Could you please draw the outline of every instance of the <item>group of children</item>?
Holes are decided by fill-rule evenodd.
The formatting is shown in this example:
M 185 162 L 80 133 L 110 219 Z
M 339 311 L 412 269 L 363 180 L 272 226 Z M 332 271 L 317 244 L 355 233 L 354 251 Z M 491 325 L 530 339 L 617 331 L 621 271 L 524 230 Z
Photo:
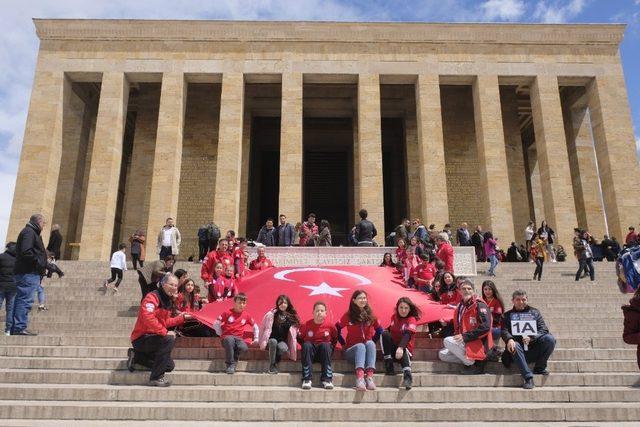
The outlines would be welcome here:
M 334 324 L 327 317 L 327 304 L 318 300 L 313 307 L 313 318 L 302 323 L 289 297 L 285 295 L 277 296 L 275 308 L 266 313 L 260 327 L 246 311 L 247 297 L 242 292 L 234 296 L 234 306 L 220 315 L 213 325 L 225 351 L 226 373 L 235 374 L 237 363 L 242 354 L 248 351 L 249 346 L 245 340 L 245 327 L 251 327 L 253 332 L 250 342 L 252 346 L 268 351 L 270 364 L 268 373 L 278 374 L 278 364 L 284 355 L 295 361 L 297 357 L 297 344 L 301 345 L 302 379 L 302 388 L 307 390 L 312 388 L 312 363 L 321 363 L 321 381 L 323 389 L 333 389 L 332 357 L 337 342 L 341 344 L 345 359 L 354 365 L 356 380 L 355 386 L 358 391 L 375 390 L 374 376 L 376 361 L 376 343 L 381 339 L 386 374 L 394 375 L 394 361 L 402 366 L 403 374 L 402 386 L 409 390 L 412 386 L 411 360 L 420 309 L 408 298 L 402 297 L 397 302 L 395 311 L 385 330 L 369 304 L 367 293 L 362 290 L 356 290 L 351 297 L 348 311 Z

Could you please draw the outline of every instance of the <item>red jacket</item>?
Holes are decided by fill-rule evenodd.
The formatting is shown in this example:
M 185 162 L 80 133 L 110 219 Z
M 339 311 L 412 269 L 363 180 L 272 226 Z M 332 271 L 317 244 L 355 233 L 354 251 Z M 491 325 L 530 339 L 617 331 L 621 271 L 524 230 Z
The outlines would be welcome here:
M 304 234 L 300 238 L 299 242 L 299 246 L 307 246 L 308 242 L 313 236 L 318 234 L 318 226 L 314 223 L 312 227 L 306 220 L 302 225 L 301 230 L 301 234 Z
M 476 296 L 474 296 L 467 302 L 462 301 L 456 308 L 453 315 L 454 329 L 455 334 L 462 334 L 465 345 L 467 359 L 475 360 L 485 360 L 487 353 L 493 346 L 493 341 L 491 331 L 492 321 L 490 312 L 488 307 L 484 301 Z
M 179 293 L 176 298 L 175 304 L 178 310 L 182 312 L 191 313 L 195 312 L 200 310 L 201 306 L 201 296 L 198 294 L 194 294 L 194 305 L 193 309 L 189 304 L 186 304 L 183 294 Z
M 623 339 L 625 343 L 637 345 L 637 362 L 640 369 L 640 297 L 635 297 L 630 300 L 629 305 L 622 306 L 624 317 L 624 322 Z
M 226 252 L 219 253 L 221 252 L 214 250 L 208 253 L 203 261 L 201 269 L 201 276 L 202 280 L 206 283 L 213 283 L 214 279 L 215 266 L 218 262 L 222 263 L 224 267 L 230 265 L 234 265 L 234 261 L 232 256 Z
M 446 305 L 451 305 L 455 306 L 459 304 L 462 300 L 462 298 L 460 294 L 457 290 L 454 284 L 452 284 L 452 288 L 444 292 L 440 293 L 439 298 L 440 296 L 440 303 Z
M 339 340 L 341 336 L 341 328 L 347 328 L 346 340 L 343 346 L 344 350 L 358 343 L 366 343 L 367 341 L 375 339 L 377 342 L 377 338 L 382 332 L 382 327 L 377 319 L 373 322 L 363 322 L 353 323 L 350 319 L 349 312 L 346 312 L 336 324 Z
M 184 323 L 184 316 L 171 317 L 171 302 L 170 297 L 161 290 L 157 290 L 147 294 L 141 302 L 136 323 L 131 334 L 131 342 L 144 335 L 150 334 L 166 336 L 169 328 L 179 326 Z
M 238 294 L 238 288 L 235 279 L 224 276 L 222 276 L 215 280 L 213 284 L 209 286 L 209 291 L 208 296 L 209 302 L 218 301 L 233 297 Z
M 408 333 L 410 337 L 406 345 L 406 349 L 411 353 L 413 352 L 415 338 L 415 334 L 417 331 L 417 320 L 412 316 L 401 318 L 395 313 L 391 318 L 390 324 L 388 328 L 394 343 L 399 346 L 402 341 L 404 334 Z
M 252 270 L 263 270 L 269 268 L 274 267 L 272 261 L 265 257 L 261 257 L 263 258 L 257 258 L 250 262 L 249 269 Z
M 497 298 L 492 298 L 487 304 L 491 312 L 492 316 L 492 328 L 502 328 L 502 319 L 504 312 L 504 307 Z
M 241 277 L 248 273 L 248 270 L 246 264 L 246 258 L 245 253 L 242 249 L 238 248 L 234 250 L 233 255 L 235 270 L 236 276 Z
M 453 273 L 454 267 L 454 254 L 453 247 L 447 242 L 443 242 L 440 246 L 436 254 L 437 257 L 445 263 L 445 270 Z

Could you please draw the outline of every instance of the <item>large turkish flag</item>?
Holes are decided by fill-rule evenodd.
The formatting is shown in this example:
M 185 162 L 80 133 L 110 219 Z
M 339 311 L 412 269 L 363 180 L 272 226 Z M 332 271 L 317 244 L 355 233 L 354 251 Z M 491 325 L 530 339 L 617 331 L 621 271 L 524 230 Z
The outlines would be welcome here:
M 276 267 L 256 272 L 244 277 L 238 284 L 239 290 L 247 295 L 248 301 L 246 311 L 259 323 L 267 311 L 275 308 L 276 299 L 281 293 L 289 296 L 302 322 L 312 318 L 313 304 L 317 301 L 325 301 L 328 311 L 328 318 L 336 321 L 348 310 L 351 294 L 358 289 L 365 290 L 369 297 L 369 304 L 385 329 L 389 324 L 398 298 L 405 296 L 410 298 L 423 312 L 418 324 L 422 324 L 443 319 L 448 321 L 452 319 L 453 309 L 432 300 L 423 292 L 405 288 L 402 279 L 392 268 L 369 266 L 324 266 L 322 267 Z M 199 321 L 211 327 L 220 313 L 234 306 L 232 300 L 206 304 L 201 311 L 193 314 Z

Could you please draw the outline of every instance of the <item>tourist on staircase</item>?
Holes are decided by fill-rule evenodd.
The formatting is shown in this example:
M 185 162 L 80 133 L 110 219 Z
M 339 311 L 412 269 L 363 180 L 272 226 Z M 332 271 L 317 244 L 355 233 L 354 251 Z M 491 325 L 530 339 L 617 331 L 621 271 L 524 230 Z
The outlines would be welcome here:
M 358 246 L 376 246 L 374 239 L 377 235 L 377 231 L 375 226 L 372 222 L 367 219 L 368 215 L 368 211 L 365 209 L 361 209 L 359 212 L 360 221 L 356 224 L 355 237 Z
M 187 320 L 191 320 L 191 315 L 186 312 L 181 312 L 178 316 L 172 317 L 172 313 L 175 308 L 174 302 L 178 289 L 178 278 L 171 273 L 165 273 L 158 283 L 158 289 L 147 294 L 141 302 L 136 323 L 131 335 L 132 348 L 128 350 L 127 368 L 133 373 L 136 363 L 151 369 L 149 380 L 149 386 L 167 387 L 172 383 L 165 377 L 165 373 L 173 371 L 175 364 L 170 356 L 175 344 L 176 332 L 168 330 L 181 325 Z
M 223 283 L 219 281 L 224 275 L 224 265 L 220 262 L 216 262 L 213 273 L 209 278 L 210 281 L 205 281 L 205 286 L 207 290 L 207 302 L 222 302 L 225 298 L 225 291 Z
M 499 262 L 497 255 L 498 248 L 497 241 L 492 235 L 491 231 L 487 231 L 484 233 L 483 250 L 484 254 L 487 260 L 490 264 L 490 268 L 486 271 L 488 276 L 496 276 L 495 270 Z
M 209 252 L 205 258 L 201 267 L 201 278 L 204 282 L 206 286 L 213 284 L 213 278 L 216 265 L 219 261 L 223 266 L 234 265 L 234 257 L 228 253 L 228 242 L 226 238 L 219 240 L 217 249 Z
M 14 242 L 7 243 L 5 252 L 0 255 L 0 310 L 4 302 L 6 314 L 5 319 L 5 326 L 4 331 L 5 335 L 10 335 L 13 324 L 14 312 L 14 306 L 16 291 L 16 285 L 14 277 L 14 271 L 16 259 L 16 243 Z
M 179 279 L 178 293 L 176 297 L 175 303 L 177 311 L 190 314 L 199 311 L 203 305 L 203 301 L 200 295 L 200 288 L 195 284 L 194 280 L 185 275 Z M 176 329 L 181 336 L 194 337 L 209 337 L 213 335 L 212 329 L 193 319 L 187 321 Z
M 160 231 L 157 238 L 157 251 L 160 259 L 164 259 L 168 255 L 172 255 L 177 256 L 179 253 L 179 249 L 181 242 L 181 235 L 177 227 L 175 226 L 173 218 L 167 218 L 165 225 Z
M 111 277 L 105 280 L 103 284 L 106 293 L 109 284 L 115 281 L 113 289 L 114 293 L 118 293 L 118 288 L 123 278 L 123 272 L 127 270 L 126 259 L 126 244 L 122 243 L 118 245 L 118 250 L 113 253 L 110 261 Z
M 442 260 L 445 264 L 445 270 L 452 272 L 454 271 L 454 252 L 449 240 L 447 233 L 439 233 L 436 239 L 437 250 L 436 255 L 438 259 Z
M 63 239 L 63 237 L 60 231 L 60 224 L 52 224 L 51 231 L 47 248 L 46 246 L 47 251 L 52 252 L 55 259 L 57 260 L 61 259 L 61 250 Z
M 300 229 L 299 238 L 299 246 L 314 246 L 314 239 L 318 234 L 318 227 L 315 223 L 316 219 L 315 213 L 310 213 L 308 217 L 307 221 L 303 222 Z
M 541 277 L 543 270 L 543 266 L 547 256 L 546 247 L 547 246 L 546 239 L 542 236 L 536 233 L 534 233 L 531 244 L 530 251 L 531 256 L 534 261 L 536 266 L 534 271 L 533 280 L 541 281 Z
M 420 317 L 421 313 L 419 308 L 408 297 L 402 297 L 397 301 L 395 311 L 391 318 L 389 326 L 382 334 L 381 347 L 384 356 L 385 372 L 386 375 L 395 375 L 394 366 L 394 362 L 400 363 L 403 371 L 403 383 L 400 385 L 408 390 L 412 388 L 411 356 L 413 356 L 414 338 L 417 331 L 417 321 Z
M 279 218 L 279 223 L 276 230 L 277 244 L 279 246 L 287 247 L 289 246 L 293 246 L 295 242 L 296 232 L 293 225 L 292 225 L 286 221 L 286 215 L 280 213 Z
M 547 362 L 555 347 L 555 338 L 550 334 L 542 315 L 538 310 L 528 305 L 527 293 L 522 290 L 515 290 L 512 295 L 513 308 L 504 314 L 501 333 L 502 338 L 506 345 L 506 349 L 502 355 L 502 363 L 507 369 L 515 362 L 524 380 L 524 389 L 534 389 L 533 374 L 545 375 L 550 374 L 547 370 Z M 535 324 L 535 333 L 527 333 L 527 322 Z M 534 363 L 533 373 L 529 368 L 528 363 Z
M 579 262 L 579 267 L 575 276 L 575 281 L 579 281 L 582 277 L 582 273 L 588 271 L 591 281 L 595 281 L 595 275 L 593 261 L 593 256 L 590 244 L 589 243 L 589 235 L 587 231 L 583 230 L 576 230 L 573 242 L 574 253 Z
M 17 291 L 14 304 L 14 317 L 11 335 L 37 335 L 37 333 L 28 330 L 28 315 L 31 310 L 34 300 L 34 295 L 40 284 L 42 275 L 46 273 L 47 258 L 46 251 L 41 237 L 41 233 L 46 223 L 43 214 L 34 214 L 19 234 L 16 245 L 16 260 L 14 270 Z
M 288 296 L 284 295 L 279 295 L 276 300 L 276 307 L 266 313 L 262 321 L 262 325 L 260 329 L 259 345 L 261 350 L 268 349 L 269 360 L 270 364 L 268 372 L 271 374 L 278 374 L 278 363 L 280 362 L 282 355 L 287 354 L 290 360 L 295 361 L 297 357 L 297 339 L 298 329 L 300 322 L 296 311 Z
M 139 229 L 129 238 L 130 246 L 130 251 L 132 262 L 133 269 L 135 270 L 139 269 L 137 268 L 138 263 L 141 269 L 144 265 L 144 263 L 146 256 L 146 250 L 145 245 L 146 237 L 144 231 Z
M 622 306 L 624 317 L 624 322 L 623 339 L 625 343 L 632 344 L 637 346 L 637 364 L 640 369 L 640 288 L 638 288 L 630 300 L 628 305 Z
M 319 233 L 315 239 L 316 246 L 332 246 L 332 239 L 328 220 L 320 220 Z
M 167 272 L 172 272 L 175 261 L 175 257 L 172 255 L 167 255 L 165 258 L 149 263 L 144 267 L 138 270 L 138 279 L 143 299 L 148 293 L 157 289 L 157 284 Z
M 325 302 L 317 301 L 313 307 L 313 318 L 301 325 L 298 334 L 298 341 L 301 345 L 302 351 L 301 359 L 302 365 L 302 389 L 309 390 L 312 386 L 312 366 L 314 362 L 321 363 L 321 382 L 324 389 L 333 389 L 334 387 L 332 382 L 333 372 L 331 360 L 333 351 L 338 339 L 338 333 L 336 328 L 332 323 L 327 320 L 327 308 Z
M 274 226 L 274 222 L 272 218 L 268 218 L 264 226 L 260 229 L 257 237 L 256 242 L 260 243 L 266 246 L 276 246 L 277 236 L 276 228 Z
M 240 356 L 248 351 L 248 346 L 244 339 L 245 326 L 249 326 L 253 327 L 253 341 L 250 345 L 254 346 L 258 345 L 259 330 L 258 326 L 250 315 L 244 311 L 247 303 L 247 298 L 245 294 L 241 293 L 234 297 L 234 307 L 221 314 L 214 323 L 213 328 L 219 337 L 220 336 L 222 345 L 225 351 L 226 374 L 235 374 L 236 366 Z
M 356 290 L 352 295 L 350 302 L 349 309 L 335 325 L 338 332 L 338 338 L 344 350 L 345 359 L 354 364 L 356 377 L 356 390 L 360 391 L 376 389 L 373 377 L 375 372 L 376 356 L 376 349 L 375 344 L 383 330 L 378 320 L 369 305 L 367 293 L 362 290 Z M 347 328 L 346 341 L 341 334 L 341 328 Z
M 538 235 L 546 237 L 546 244 L 547 242 L 546 250 L 548 258 L 551 262 L 556 262 L 555 252 L 554 248 L 554 244 L 556 237 L 554 230 L 547 224 L 546 220 L 542 220 L 541 226 L 537 231 Z
M 454 335 L 444 338 L 444 349 L 440 350 L 439 357 L 442 361 L 453 363 L 460 363 L 464 365 L 462 374 L 467 375 L 484 374 L 487 353 L 493 346 L 493 340 L 491 332 L 492 318 L 487 304 L 475 294 L 474 285 L 470 280 L 466 279 L 459 284 L 459 290 L 462 300 L 455 309 L 453 317 Z

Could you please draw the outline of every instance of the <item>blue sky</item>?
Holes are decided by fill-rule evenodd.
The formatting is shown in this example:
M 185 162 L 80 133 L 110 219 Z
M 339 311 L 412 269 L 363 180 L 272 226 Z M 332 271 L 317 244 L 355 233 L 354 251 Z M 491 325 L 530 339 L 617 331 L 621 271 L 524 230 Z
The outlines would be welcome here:
M 297 20 L 468 22 L 624 23 L 628 25 L 621 49 L 636 138 L 636 145 L 640 145 L 640 0 L 386 0 L 355 0 L 351 1 L 325 0 L 111 0 L 36 0 L 20 2 L 12 0 L 0 0 L 0 26 L 3 30 L 0 36 L 0 160 L 0 242 L 5 240 L 23 135 L 38 44 L 31 18 L 115 18 L 168 19 Z

